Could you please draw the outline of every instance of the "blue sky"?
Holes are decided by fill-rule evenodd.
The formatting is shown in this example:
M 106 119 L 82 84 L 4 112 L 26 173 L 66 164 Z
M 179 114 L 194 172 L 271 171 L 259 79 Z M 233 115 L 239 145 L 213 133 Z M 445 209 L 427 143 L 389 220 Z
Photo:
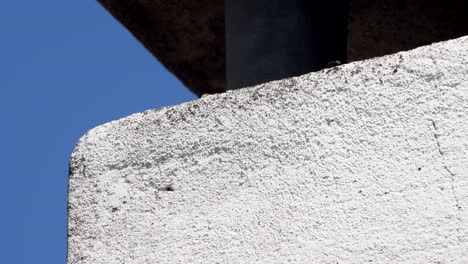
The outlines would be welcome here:
M 4 1 L 0 9 L 0 156 L 1 163 L 0 204 L 0 264 L 23 263 L 45 264 L 66 263 L 66 212 L 68 160 L 76 142 L 85 132 L 96 126 L 134 113 L 193 100 L 197 98 L 168 72 L 116 21 L 95 0 L 81 1 L 50 1 Z

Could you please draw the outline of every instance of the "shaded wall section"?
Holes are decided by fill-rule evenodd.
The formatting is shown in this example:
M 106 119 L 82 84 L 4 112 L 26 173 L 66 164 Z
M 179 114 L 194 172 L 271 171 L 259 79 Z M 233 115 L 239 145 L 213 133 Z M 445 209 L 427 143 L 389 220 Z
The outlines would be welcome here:
M 129 29 L 133 34 L 167 69 L 173 73 L 194 93 L 201 96 L 206 93 L 217 93 L 225 91 L 225 43 L 224 20 L 224 2 L 220 0 L 201 0 L 197 1 L 181 0 L 98 0 L 102 5 L 108 9 L 113 16 Z M 349 61 L 360 60 L 410 49 L 431 43 L 468 35 L 468 1 L 458 0 L 350 0 L 349 35 Z
M 460 0 L 366 0 L 350 0 L 349 34 L 349 52 L 348 56 L 350 61 L 360 60 L 411 49 L 436 42 L 468 35 L 468 1 Z

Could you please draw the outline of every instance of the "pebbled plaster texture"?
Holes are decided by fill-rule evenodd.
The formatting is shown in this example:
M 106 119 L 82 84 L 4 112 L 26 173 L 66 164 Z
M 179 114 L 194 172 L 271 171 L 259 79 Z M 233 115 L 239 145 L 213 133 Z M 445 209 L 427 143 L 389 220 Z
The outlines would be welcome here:
M 468 263 L 468 36 L 380 58 L 352 63 L 310 74 L 216 95 L 210 95 L 185 104 L 140 113 L 94 128 L 80 139 L 71 157 L 69 188 L 68 263 L 308 263 Z

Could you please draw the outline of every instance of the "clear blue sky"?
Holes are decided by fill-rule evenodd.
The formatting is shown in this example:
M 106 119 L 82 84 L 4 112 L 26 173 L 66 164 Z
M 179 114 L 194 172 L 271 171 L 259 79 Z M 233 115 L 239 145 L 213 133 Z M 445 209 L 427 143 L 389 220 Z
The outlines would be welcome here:
M 169 73 L 116 21 L 94 0 L 76 1 L 51 0 L 47 1 L 3 1 L 0 10 L 0 174 L 0 263 L 11 264 L 17 263 L 44 264 L 66 263 L 66 212 L 68 160 L 76 142 L 85 132 L 96 126 L 134 113 L 193 100 L 197 98 L 185 88 Z

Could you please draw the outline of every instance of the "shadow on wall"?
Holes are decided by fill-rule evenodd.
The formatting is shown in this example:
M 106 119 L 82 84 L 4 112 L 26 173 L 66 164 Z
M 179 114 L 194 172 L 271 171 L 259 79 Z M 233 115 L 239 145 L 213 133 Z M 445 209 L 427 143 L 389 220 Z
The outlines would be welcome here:
M 348 57 L 350 62 L 412 49 L 424 45 L 468 35 L 468 1 L 464 0 L 350 0 L 349 34 Z

